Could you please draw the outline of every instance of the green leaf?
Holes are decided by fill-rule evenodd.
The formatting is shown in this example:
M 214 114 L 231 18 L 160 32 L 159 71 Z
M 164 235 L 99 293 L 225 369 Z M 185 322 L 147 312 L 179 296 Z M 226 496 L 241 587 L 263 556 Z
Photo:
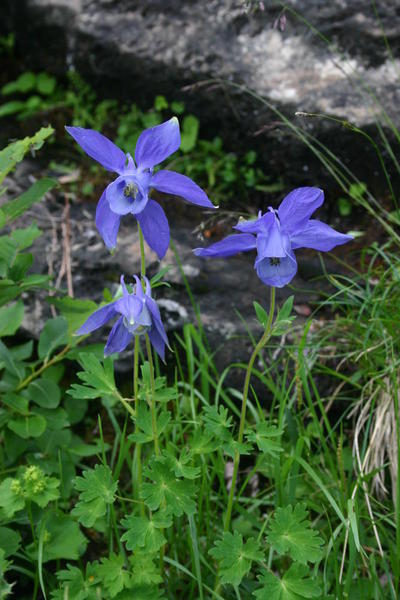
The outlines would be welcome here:
M 8 372 L 15 376 L 19 381 L 23 378 L 25 371 L 24 367 L 18 361 L 14 356 L 12 352 L 0 341 L 0 361 Z
M 4 85 L 1 90 L 1 95 L 8 95 L 16 93 L 26 93 L 34 89 L 36 82 L 36 75 L 32 72 L 24 72 L 15 80 Z
M 183 102 L 177 101 L 173 101 L 170 106 L 172 112 L 177 114 L 181 114 L 183 113 L 185 109 L 185 105 Z
M 61 392 L 59 386 L 50 379 L 42 378 L 34 380 L 28 387 L 26 393 L 31 401 L 44 408 L 55 408 L 59 405 L 61 398 Z
M 258 320 L 263 327 L 265 329 L 268 319 L 268 314 L 267 312 L 258 302 L 254 301 L 253 304 L 256 314 Z
M 53 352 L 59 347 L 68 343 L 68 323 L 64 317 L 57 317 L 47 321 L 40 335 L 38 346 L 38 354 L 41 359 L 48 359 Z
M 96 572 L 102 584 L 108 593 L 107 594 L 107 598 L 113 598 L 125 588 L 130 588 L 130 581 L 131 577 L 129 572 L 124 568 L 125 560 L 123 556 L 114 554 L 111 554 L 109 558 L 102 558 L 100 564 L 96 566 Z
M 243 578 L 250 570 L 253 561 L 262 561 L 263 555 L 259 548 L 259 544 L 255 538 L 249 538 L 244 544 L 242 535 L 235 531 L 234 533 L 226 532 L 223 535 L 222 540 L 218 540 L 215 545 L 208 553 L 219 562 L 219 571 L 221 578 L 221 582 L 231 584 L 236 586 L 240 584 Z
M 26 153 L 31 149 L 38 150 L 43 144 L 46 139 L 53 134 L 54 130 L 51 126 L 48 126 L 40 129 L 34 136 L 24 138 L 8 145 L 7 147 L 0 151 L 0 185 L 7 174 L 14 168 L 17 163 L 21 161 Z
M 247 433 L 247 439 L 249 442 L 256 443 L 259 450 L 265 454 L 269 455 L 276 459 L 279 453 L 283 451 L 279 438 L 281 437 L 282 431 L 264 422 L 258 422 L 256 426 L 256 431 Z
M 14 411 L 21 414 L 25 416 L 29 416 L 29 403 L 28 399 L 21 395 L 15 393 L 9 392 L 2 397 L 2 402 Z
M 48 178 L 44 178 L 37 181 L 25 192 L 18 197 L 1 206 L 7 221 L 5 222 L 10 223 L 25 212 L 32 206 L 43 198 L 45 194 L 53 188 L 58 187 L 58 183 L 56 180 Z
M 273 519 L 270 523 L 267 536 L 267 540 L 279 554 L 289 553 L 293 559 L 305 564 L 308 561 L 315 562 L 321 559 L 323 555 L 321 547 L 324 541 L 318 536 L 318 532 L 312 529 L 308 517 L 308 513 L 304 504 L 297 504 L 293 509 L 291 505 L 278 508 Z
M 22 323 L 24 316 L 24 306 L 23 302 L 19 301 L 14 304 L 0 308 L 0 337 L 7 335 L 14 335 L 14 334 Z
M 53 430 L 60 430 L 69 425 L 68 417 L 67 413 L 64 409 L 60 407 L 56 408 L 49 408 L 37 407 L 32 410 L 33 414 L 39 415 L 45 418 L 48 429 Z
M 306 566 L 294 562 L 281 579 L 271 573 L 266 572 L 258 578 L 263 587 L 254 592 L 254 596 L 259 600 L 304 600 L 310 598 L 320 598 L 321 590 L 317 582 L 311 578 L 309 570 Z
M 184 153 L 189 152 L 195 147 L 197 141 L 199 128 L 199 120 L 193 115 L 186 115 L 183 120 L 181 132 L 181 143 L 180 148 Z
M 154 383 L 154 398 L 157 403 L 166 403 L 175 399 L 178 394 L 176 387 L 168 387 L 166 381 L 166 377 L 156 377 Z M 150 371 L 150 366 L 147 360 L 141 367 L 141 379 L 139 383 L 139 399 L 148 400 L 153 395 Z
M 165 97 L 161 95 L 157 95 L 155 98 L 154 103 L 154 109 L 157 111 L 161 111 L 168 108 L 169 105 Z
M 0 527 L 0 547 L 4 552 L 4 557 L 6 558 L 14 554 L 18 551 L 20 545 L 21 539 L 19 532 L 10 528 L 6 527 Z
M 26 101 L 16 100 L 12 100 L 10 101 L 5 103 L 0 106 L 0 118 L 19 113 L 20 112 L 25 109 L 26 105 Z
M 168 462 L 169 467 L 173 470 L 176 477 L 180 477 L 188 479 L 195 479 L 199 476 L 200 472 L 200 468 L 190 465 L 193 461 L 193 454 L 191 450 L 182 450 L 178 458 L 175 454 L 172 445 L 168 445 L 167 449 L 163 452 Z
M 122 526 L 127 530 L 120 539 L 125 542 L 128 549 L 132 551 L 138 548 L 142 548 L 144 552 L 151 554 L 155 553 L 166 543 L 166 539 L 163 534 L 162 530 L 171 526 L 172 522 L 171 516 L 165 512 L 151 513 L 150 518 L 145 516 L 142 517 L 131 515 L 126 516 L 121 522 Z
M 79 353 L 79 360 L 85 370 L 77 373 L 78 377 L 86 385 L 73 384 L 67 393 L 73 397 L 79 399 L 92 399 L 110 395 L 119 395 L 115 385 L 114 376 L 113 362 L 111 358 L 104 359 L 103 364 L 100 361 L 93 353 Z
M 66 569 L 57 571 L 57 578 L 62 584 L 62 595 L 52 596 L 54 598 L 62 600 L 66 598 L 69 600 L 97 600 L 98 596 L 96 592 L 96 587 L 98 587 L 99 579 L 96 572 L 97 564 L 86 563 L 86 572 L 82 572 L 80 568 L 68 564 Z
M 274 322 L 271 335 L 276 336 L 280 336 L 284 334 L 288 329 L 293 321 L 295 320 L 296 316 L 291 316 L 292 311 L 293 307 L 294 296 L 289 296 L 291 297 L 287 298 L 282 307 L 278 312 Z
M 178 479 L 169 466 L 165 457 L 154 457 L 150 462 L 148 466 L 143 473 L 146 478 L 153 481 L 150 483 L 146 482 L 142 484 L 141 495 L 146 505 L 153 511 L 165 504 L 175 516 L 180 516 L 184 513 L 188 515 L 194 514 L 196 508 L 196 504 L 193 499 L 195 492 L 195 488 L 192 481 Z
M 81 531 L 78 524 L 70 516 L 59 511 L 50 514 L 46 514 L 43 524 L 43 557 L 42 562 L 47 562 L 53 560 L 78 560 L 81 555 L 85 552 L 87 544 L 87 540 Z
M 35 465 L 30 465 L 32 466 L 26 467 L 19 481 L 23 491 L 23 495 L 25 499 L 32 501 L 42 508 L 44 508 L 52 501 L 57 499 L 60 494 L 58 489 L 60 485 L 60 481 L 53 477 L 47 476 L 40 468 Z
M 136 586 L 140 587 L 141 594 L 145 588 L 149 586 L 153 587 L 154 585 L 162 582 L 162 578 L 160 575 L 160 569 L 155 564 L 152 556 L 145 552 L 138 550 L 129 557 L 133 572 L 132 577 L 132 582 L 135 586 L 135 593 L 132 597 L 137 600 L 138 596 L 141 598 L 142 596 L 136 595 L 137 590 Z M 152 600 L 160 597 L 154 593 L 154 587 L 153 589 L 153 596 L 150 596 L 148 600 Z M 147 596 L 143 596 L 146 600 L 147 600 Z
M 36 77 L 36 88 L 38 92 L 44 95 L 50 95 L 54 92 L 56 85 L 56 79 L 45 72 L 40 72 Z
M 105 465 L 96 465 L 94 469 L 83 471 L 82 476 L 74 479 L 74 487 L 80 492 L 79 496 L 79 500 L 73 509 L 71 514 L 75 515 L 82 524 L 86 527 L 92 527 L 97 520 L 106 514 L 107 505 L 113 503 L 118 483 L 113 481 L 112 473 L 109 467 Z
M 68 323 L 68 329 L 70 334 L 75 332 L 98 307 L 96 303 L 90 300 L 82 300 L 69 297 L 64 297 L 62 298 L 49 298 L 48 302 L 56 307 L 56 308 L 64 318 L 65 317 Z
M 229 430 L 232 426 L 232 417 L 228 415 L 228 411 L 224 406 L 220 405 L 219 407 L 211 406 L 206 406 L 203 411 L 203 417 L 205 425 L 204 429 L 206 434 L 210 434 L 221 441 L 226 442 L 232 442 L 232 436 Z
M 341 196 L 338 200 L 338 206 L 339 214 L 344 217 L 348 216 L 351 214 L 352 210 L 352 205 L 348 198 L 342 197 Z
M 0 507 L 6 518 L 9 519 L 13 517 L 15 513 L 24 508 L 25 504 L 22 487 L 18 479 L 9 477 L 4 479 L 0 485 Z
M 46 428 L 46 419 L 42 416 L 31 413 L 25 416 L 19 416 L 9 420 L 7 424 L 9 429 L 16 433 L 20 437 L 24 439 L 32 438 L 36 438 L 43 434 Z
M 153 441 L 154 437 L 153 431 L 151 411 L 144 403 L 139 404 L 138 413 L 136 417 L 136 425 L 139 430 L 128 436 L 129 440 L 141 443 L 147 443 Z M 170 420 L 170 414 L 163 410 L 157 417 L 157 434 L 159 435 L 164 432 Z

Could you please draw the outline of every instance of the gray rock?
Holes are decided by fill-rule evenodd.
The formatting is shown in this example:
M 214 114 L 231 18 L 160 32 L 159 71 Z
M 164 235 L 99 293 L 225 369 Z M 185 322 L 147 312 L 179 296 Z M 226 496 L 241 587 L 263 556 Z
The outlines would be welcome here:
M 255 99 L 226 85 L 198 85 L 183 94 L 182 87 L 213 78 L 239 83 L 263 96 L 309 132 L 327 144 L 367 182 L 380 186 L 380 173 L 374 150 L 367 145 L 364 139 L 327 120 L 294 117 L 295 111 L 320 112 L 351 121 L 370 131 L 380 109 L 370 96 L 371 91 L 384 101 L 388 115 L 399 125 L 398 108 L 400 92 L 397 82 L 400 62 L 388 57 L 379 23 L 370 3 L 363 0 L 292 0 L 288 4 L 302 16 L 303 20 L 288 12 L 285 31 L 274 30 L 272 26 L 280 11 L 280 2 L 264 1 L 265 10 L 246 11 L 246 2 L 237 0 L 147 0 L 22 0 L 17 3 L 7 0 L 17 33 L 17 47 L 30 67 L 63 73 L 66 66 L 75 66 L 106 95 L 118 96 L 148 106 L 156 94 L 162 93 L 171 98 L 184 97 L 188 108 L 200 117 L 204 135 L 222 135 L 230 147 L 236 148 L 249 139 L 263 157 L 265 172 L 275 175 L 286 173 L 286 178 L 294 183 L 316 181 L 322 186 L 324 176 L 319 161 L 284 129 L 276 127 L 276 117 Z M 400 7 L 397 0 L 388 0 L 378 6 L 382 24 L 395 56 L 400 44 Z M 338 52 L 328 46 L 304 21 L 304 19 L 344 51 Z

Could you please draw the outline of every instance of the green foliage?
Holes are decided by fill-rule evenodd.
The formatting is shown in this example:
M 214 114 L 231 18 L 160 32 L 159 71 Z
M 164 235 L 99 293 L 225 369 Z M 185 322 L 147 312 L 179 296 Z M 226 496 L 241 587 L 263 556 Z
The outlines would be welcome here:
M 129 515 L 120 522 L 127 531 L 126 531 L 120 539 L 126 543 L 127 549 L 133 551 L 138 549 L 147 554 L 154 554 L 166 543 L 166 539 L 163 533 L 164 529 L 172 526 L 172 519 L 170 513 L 163 510 L 153 513 L 149 517 L 143 516 L 144 517 Z
M 144 472 L 144 476 L 150 481 L 142 484 L 141 495 L 146 505 L 153 511 L 158 509 L 162 506 L 168 506 L 173 515 L 180 517 L 182 514 L 193 515 L 196 509 L 196 504 L 194 500 L 195 491 L 195 487 L 192 481 L 179 478 L 176 476 L 166 457 L 153 457 Z
M 114 376 L 113 362 L 111 358 L 104 359 L 103 363 L 93 354 L 83 352 L 79 354 L 79 361 L 85 370 L 78 372 L 77 376 L 85 385 L 73 384 L 68 392 L 74 399 L 89 399 L 98 398 L 104 396 L 113 396 L 120 397 L 115 385 Z
M 56 478 L 47 476 L 39 467 L 32 465 L 21 471 L 20 475 L 16 478 L 9 477 L 3 480 L 0 486 L 0 508 L 7 518 L 11 518 L 17 512 L 24 508 L 26 502 L 33 502 L 43 509 L 52 501 L 59 497 L 59 489 L 60 481 Z
M 310 598 L 321 598 L 321 590 L 317 582 L 310 575 L 309 569 L 305 566 L 297 563 L 293 563 L 283 576 L 281 580 L 273 574 L 265 572 L 258 578 L 263 587 L 254 592 L 254 596 L 259 600 L 304 600 Z
M 129 588 L 131 581 L 131 575 L 125 568 L 125 561 L 123 556 L 113 554 L 108 558 L 103 558 L 97 566 L 96 569 L 96 573 L 109 598 L 114 598 L 125 588 Z
M 234 585 L 236 586 L 240 584 L 244 576 L 248 574 L 251 568 L 253 561 L 261 561 L 263 558 L 263 553 L 259 547 L 259 543 L 253 538 L 249 538 L 244 544 L 242 535 L 235 531 L 234 533 L 224 532 L 222 539 L 217 541 L 209 553 L 219 562 L 219 570 L 221 577 L 221 582 Z
M 318 536 L 318 532 L 312 529 L 308 517 L 308 513 L 304 504 L 297 504 L 293 509 L 292 506 L 278 508 L 269 526 L 267 536 L 267 540 L 279 554 L 288 553 L 293 559 L 302 563 L 315 562 L 321 559 L 323 555 L 321 547 L 324 541 Z
M 56 79 L 44 72 L 37 73 L 29 72 L 24 72 L 15 80 L 4 85 L 0 92 L 3 97 L 14 96 L 18 98 L 22 96 L 29 96 L 22 99 L 17 99 L 11 100 L 0 105 L 0 118 L 12 115 L 16 115 L 22 119 L 29 117 L 41 111 L 45 111 L 54 107 L 59 99 L 59 93 L 56 89 L 57 85 Z
M 102 517 L 106 514 L 107 506 L 113 504 L 118 483 L 113 481 L 112 472 L 108 466 L 104 465 L 95 465 L 94 469 L 87 470 L 83 471 L 82 476 L 74 478 L 74 488 L 80 492 L 78 501 L 72 511 L 72 514 L 86 527 L 91 527 Z
M 276 458 L 281 451 L 282 453 L 283 449 L 280 440 L 283 431 L 279 431 L 275 426 L 262 422 L 256 424 L 256 431 L 252 431 L 247 434 L 247 440 L 250 442 L 255 443 L 260 451 L 264 454 L 270 455 L 271 457 Z

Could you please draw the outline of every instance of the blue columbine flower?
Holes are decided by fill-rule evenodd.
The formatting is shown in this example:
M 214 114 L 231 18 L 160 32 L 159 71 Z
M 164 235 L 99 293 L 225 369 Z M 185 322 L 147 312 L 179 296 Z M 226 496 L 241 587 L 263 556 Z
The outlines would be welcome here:
M 145 276 L 146 292 L 144 293 L 139 277 L 134 276 L 136 283 L 136 289 L 134 293 L 130 293 L 125 284 L 123 275 L 121 277 L 121 284 L 123 292 L 123 296 L 115 301 L 95 311 L 77 331 L 77 335 L 87 334 L 99 328 L 115 316 L 120 315 L 109 335 L 104 351 L 105 356 L 118 352 L 122 352 L 133 338 L 134 336 L 147 333 L 155 350 L 164 361 L 165 345 L 168 345 L 168 339 L 162 322 L 157 304 L 151 296 L 151 284 Z
M 121 216 L 131 213 L 138 220 L 148 245 L 156 252 L 160 259 L 164 256 L 168 248 L 170 238 L 168 221 L 164 212 L 160 205 L 148 197 L 151 188 L 170 194 L 181 196 L 190 203 L 208 208 L 215 208 L 203 190 L 189 178 L 173 171 L 161 170 L 153 175 L 153 168 L 163 161 L 180 147 L 181 140 L 178 119 L 174 117 L 165 122 L 142 132 L 138 139 L 135 150 L 135 163 L 130 154 L 126 154 L 107 138 L 97 131 L 76 127 L 66 127 L 66 129 L 88 155 L 110 171 L 116 172 L 118 176 L 104 191 L 97 206 L 96 217 L 96 225 L 107 247 L 115 248 Z
M 261 281 L 267 285 L 278 287 L 282 287 L 290 282 L 297 272 L 297 262 L 293 251 L 300 248 L 311 248 L 321 251 L 328 251 L 353 239 L 351 236 L 340 233 L 324 223 L 310 218 L 313 212 L 323 204 L 324 196 L 323 191 L 317 188 L 309 187 L 303 187 L 294 190 L 285 197 L 277 210 L 270 207 L 265 214 L 259 213 L 257 220 L 245 221 L 240 221 L 234 228 L 243 233 L 231 235 L 207 248 L 199 248 L 194 251 L 197 256 L 206 257 L 227 257 L 238 253 L 257 249 L 255 268 Z

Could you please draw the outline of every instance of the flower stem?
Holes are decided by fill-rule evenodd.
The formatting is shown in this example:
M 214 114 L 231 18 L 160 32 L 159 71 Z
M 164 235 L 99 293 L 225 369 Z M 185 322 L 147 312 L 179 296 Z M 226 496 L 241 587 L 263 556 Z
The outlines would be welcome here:
M 145 336 L 147 353 L 150 369 L 151 400 L 150 405 L 152 421 L 152 427 L 154 442 L 154 447 L 156 455 L 160 455 L 160 451 L 158 438 L 157 425 L 156 413 L 155 398 L 155 388 L 154 371 L 154 367 L 151 347 L 150 340 L 147 334 Z
M 134 342 L 133 378 L 133 395 L 135 406 L 135 413 L 136 417 L 135 424 L 135 433 L 139 432 L 138 423 L 139 400 L 138 387 L 139 355 L 140 340 L 136 335 Z M 142 466 L 141 455 L 142 445 L 137 441 L 135 445 L 134 462 L 134 470 L 136 477 L 136 490 L 134 490 L 134 495 L 138 500 L 140 497 L 140 492 L 142 481 Z M 144 516 L 144 504 L 141 502 L 140 509 L 142 516 Z
M 272 325 L 275 307 L 275 287 L 270 287 L 270 303 L 268 319 L 265 330 L 261 338 L 255 347 L 249 361 L 246 371 L 243 392 L 241 412 L 238 436 L 237 441 L 238 446 L 242 443 L 246 418 L 246 409 L 250 380 L 253 367 L 256 358 L 261 350 L 267 342 L 271 334 Z M 234 460 L 233 473 L 227 508 L 224 523 L 224 532 L 229 531 L 231 520 L 236 484 L 238 474 L 240 459 L 240 449 L 237 447 L 235 451 Z
M 138 221 L 139 244 L 140 244 L 141 265 L 141 275 L 143 278 L 146 274 L 145 254 L 144 247 L 144 239 L 142 230 Z

